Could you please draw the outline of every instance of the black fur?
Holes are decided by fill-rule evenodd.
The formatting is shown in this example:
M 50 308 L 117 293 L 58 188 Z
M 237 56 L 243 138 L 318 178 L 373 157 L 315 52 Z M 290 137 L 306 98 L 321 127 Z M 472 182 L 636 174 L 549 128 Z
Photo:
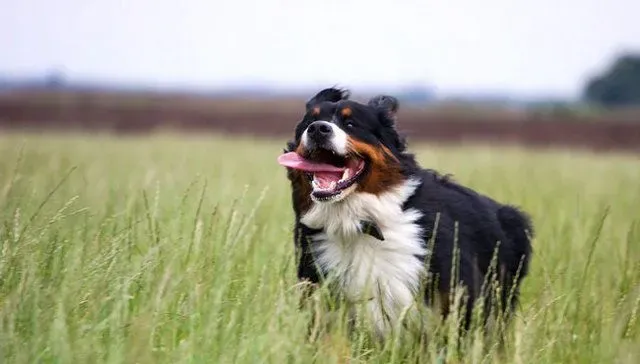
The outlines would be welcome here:
M 434 283 L 436 292 L 426 290 L 424 299 L 426 303 L 433 303 L 434 293 L 447 294 L 450 290 L 452 281 L 465 287 L 468 294 L 464 326 L 468 328 L 472 305 L 482 299 L 488 300 L 494 298 L 490 292 L 482 295 L 485 277 L 497 279 L 501 286 L 499 301 L 503 312 L 512 310 L 517 301 L 521 281 L 527 275 L 532 251 L 529 238 L 533 235 L 533 226 L 528 216 L 515 207 L 500 203 L 431 170 L 421 168 L 412 154 L 408 153 L 405 139 L 399 135 L 394 126 L 399 103 L 397 99 L 384 95 L 374 97 L 365 105 L 348 100 L 348 91 L 326 88 L 306 103 L 307 112 L 296 128 L 294 139 L 288 142 L 286 152 L 295 150 L 307 125 L 314 120 L 308 110 L 320 105 L 323 114 L 316 117 L 333 120 L 352 137 L 373 145 L 383 144 L 397 158 L 403 178 L 418 178 L 421 183 L 412 196 L 405 202 L 403 209 L 418 209 L 424 216 L 418 221 L 424 232 L 423 241 L 427 245 L 434 241 L 428 269 L 438 280 Z M 298 254 L 298 278 L 320 284 L 322 272 L 318 272 L 310 252 L 308 236 L 320 232 L 309 228 L 300 223 L 301 210 L 294 202 L 295 220 L 295 243 Z M 348 105 L 353 111 L 352 126 L 348 128 L 335 115 L 336 109 Z M 459 268 L 454 281 L 451 276 L 455 247 L 459 249 Z M 491 263 L 497 247 L 496 273 L 491 275 Z M 427 257 L 415 257 L 422 260 Z
M 343 100 L 347 100 L 350 96 L 350 92 L 347 90 L 335 88 L 328 88 L 321 91 L 315 96 L 307 102 L 305 106 L 307 110 L 318 104 L 322 102 L 332 102 L 334 103 Z
M 429 271 L 437 277 L 436 290 L 445 293 L 450 292 L 452 279 L 452 264 L 454 260 L 454 249 L 459 249 L 457 275 L 453 281 L 465 287 L 469 296 L 465 309 L 465 328 L 469 325 L 473 306 L 480 297 L 485 296 L 487 308 L 498 303 L 502 313 L 508 315 L 512 312 L 518 299 L 520 282 L 528 273 L 531 250 L 529 238 L 534 232 L 528 216 L 513 206 L 501 204 L 430 170 L 423 170 L 418 173 L 422 184 L 405 204 L 403 209 L 414 208 L 424 213 L 420 223 L 425 230 L 425 244 L 435 235 L 433 255 L 430 259 Z M 497 280 L 501 285 L 499 301 L 496 302 L 489 286 L 491 280 Z M 497 250 L 497 264 L 490 270 L 492 259 Z M 429 303 L 433 297 L 425 297 Z

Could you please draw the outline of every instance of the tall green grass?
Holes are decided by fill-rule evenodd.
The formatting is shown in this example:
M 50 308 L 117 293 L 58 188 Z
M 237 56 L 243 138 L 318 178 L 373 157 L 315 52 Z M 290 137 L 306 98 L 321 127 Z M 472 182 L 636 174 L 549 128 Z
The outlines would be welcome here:
M 317 341 L 306 340 L 312 310 L 299 308 L 300 291 L 296 285 L 289 188 L 283 169 L 274 162 L 284 143 L 222 137 L 181 138 L 177 137 L 129 138 L 15 135 L 0 135 L 0 363 L 276 363 L 339 362 L 348 357 L 354 362 L 436 362 L 448 358 L 452 362 L 487 363 L 640 363 L 640 160 L 636 157 L 558 151 L 527 152 L 511 148 L 413 146 L 422 164 L 452 174 L 459 181 L 503 201 L 519 205 L 532 214 L 537 230 L 531 274 L 524 282 L 520 309 L 502 351 L 473 332 L 457 355 L 444 351 L 441 338 L 454 331 L 434 321 L 428 332 L 431 340 L 400 336 L 381 346 L 358 331 L 350 341 L 340 339 L 341 325 Z

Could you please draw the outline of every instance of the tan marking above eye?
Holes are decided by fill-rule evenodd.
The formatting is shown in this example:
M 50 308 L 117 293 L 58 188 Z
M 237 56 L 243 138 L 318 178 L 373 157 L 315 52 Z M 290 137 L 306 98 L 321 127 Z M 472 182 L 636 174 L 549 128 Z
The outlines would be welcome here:
M 320 113 L 320 108 L 318 107 L 314 107 L 312 110 L 312 115 L 314 116 L 318 116 Z
M 342 109 L 341 112 L 342 117 L 350 117 L 352 114 L 352 109 L 348 107 L 346 107 Z

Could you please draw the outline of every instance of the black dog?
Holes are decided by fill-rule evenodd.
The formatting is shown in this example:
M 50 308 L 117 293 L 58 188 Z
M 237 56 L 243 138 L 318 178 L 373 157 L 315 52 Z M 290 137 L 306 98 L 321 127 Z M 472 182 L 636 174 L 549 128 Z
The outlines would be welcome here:
M 295 244 L 298 254 L 298 279 L 319 283 L 327 276 L 334 276 L 337 291 L 350 301 L 365 300 L 365 311 L 373 321 L 374 331 L 384 337 L 415 300 L 431 306 L 439 297 L 445 316 L 451 307 L 450 292 L 454 286 L 463 287 L 468 298 L 463 306 L 463 326 L 468 329 L 474 304 L 482 299 L 498 302 L 501 314 L 511 311 L 518 299 L 521 280 L 527 275 L 531 252 L 529 237 L 533 234 L 530 218 L 515 207 L 501 204 L 432 171 L 420 167 L 395 128 L 398 100 L 390 96 L 375 96 L 366 105 L 350 100 L 348 91 L 331 88 L 321 91 L 307 102 L 304 117 L 295 128 L 295 138 L 288 143 L 285 153 L 279 157 L 279 163 L 286 166 L 292 189 L 292 199 L 295 216 Z M 435 292 L 420 289 L 426 277 L 431 277 Z M 498 283 L 498 291 L 490 287 L 489 281 Z

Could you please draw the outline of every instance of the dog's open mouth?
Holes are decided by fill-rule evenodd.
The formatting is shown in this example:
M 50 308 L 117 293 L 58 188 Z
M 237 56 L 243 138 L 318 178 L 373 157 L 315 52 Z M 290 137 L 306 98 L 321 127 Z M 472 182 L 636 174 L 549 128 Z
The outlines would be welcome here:
M 354 185 L 359 179 L 365 170 L 366 164 L 364 160 L 355 156 L 341 156 L 328 151 L 320 151 L 322 152 L 312 154 L 306 158 L 294 152 L 290 152 L 279 156 L 278 163 L 284 166 L 306 172 L 310 179 L 313 190 L 311 196 L 318 200 L 328 200 L 337 197 Z

